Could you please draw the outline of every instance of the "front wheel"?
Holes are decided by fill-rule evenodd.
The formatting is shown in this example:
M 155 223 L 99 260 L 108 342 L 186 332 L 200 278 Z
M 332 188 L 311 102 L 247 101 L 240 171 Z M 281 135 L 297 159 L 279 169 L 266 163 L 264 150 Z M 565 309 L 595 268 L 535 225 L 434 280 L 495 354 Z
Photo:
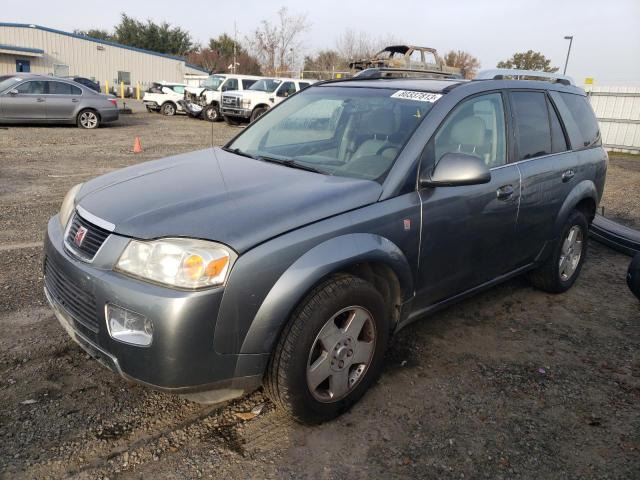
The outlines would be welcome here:
M 172 116 L 176 114 L 176 106 L 172 103 L 168 102 L 168 103 L 163 104 L 161 110 L 162 114 L 168 116 Z
M 283 332 L 269 364 L 264 384 L 267 395 L 280 407 L 302 423 L 316 423 L 337 417 L 358 401 L 380 374 L 389 333 L 385 304 L 380 294 L 371 284 L 360 278 L 348 275 L 336 275 L 317 286 L 296 309 Z
M 253 111 L 250 118 L 250 122 L 253 122 L 263 115 L 268 111 L 268 107 L 258 107 L 253 110 Z
M 203 118 L 207 119 L 207 120 L 212 122 L 216 122 L 220 120 L 220 113 L 217 107 L 213 105 L 208 105 L 210 106 L 205 107 L 202 113 Z
M 77 121 L 77 126 L 81 128 L 88 129 L 93 129 L 97 128 L 100 124 L 100 117 L 95 111 L 91 110 L 83 110 L 78 114 Z
M 530 280 L 535 287 L 550 293 L 563 293 L 573 286 L 580 272 L 587 253 L 588 223 L 583 213 L 575 209 L 569 216 L 561 233 L 560 238 L 551 256 L 538 268 L 530 273 Z

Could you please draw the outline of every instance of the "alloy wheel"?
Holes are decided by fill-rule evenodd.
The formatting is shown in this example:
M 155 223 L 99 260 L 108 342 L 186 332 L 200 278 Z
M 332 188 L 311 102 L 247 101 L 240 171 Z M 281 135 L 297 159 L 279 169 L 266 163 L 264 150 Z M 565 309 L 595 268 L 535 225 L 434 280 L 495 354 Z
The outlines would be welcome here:
M 94 112 L 88 111 L 82 113 L 80 117 L 80 122 L 83 127 L 89 129 L 95 128 L 97 126 L 98 120 L 97 116 Z
M 563 243 L 559 260 L 559 274 L 562 281 L 567 281 L 573 276 L 579 264 L 582 255 L 583 245 L 583 233 L 581 228 L 577 225 L 573 225 L 570 229 Z
M 328 403 L 337 401 L 348 395 L 362 380 L 374 356 L 377 335 L 375 323 L 371 314 L 361 306 L 351 306 L 339 311 L 328 320 L 318 334 L 315 339 L 310 352 L 307 365 L 307 385 L 313 397 L 320 402 Z

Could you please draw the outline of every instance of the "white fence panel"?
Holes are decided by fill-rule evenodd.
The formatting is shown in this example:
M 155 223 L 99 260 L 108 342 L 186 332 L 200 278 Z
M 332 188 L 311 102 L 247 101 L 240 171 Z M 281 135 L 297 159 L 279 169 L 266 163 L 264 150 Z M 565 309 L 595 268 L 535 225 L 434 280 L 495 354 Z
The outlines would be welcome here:
M 590 101 L 599 122 L 604 146 L 610 150 L 632 153 L 640 153 L 640 87 L 587 86 L 586 88 Z

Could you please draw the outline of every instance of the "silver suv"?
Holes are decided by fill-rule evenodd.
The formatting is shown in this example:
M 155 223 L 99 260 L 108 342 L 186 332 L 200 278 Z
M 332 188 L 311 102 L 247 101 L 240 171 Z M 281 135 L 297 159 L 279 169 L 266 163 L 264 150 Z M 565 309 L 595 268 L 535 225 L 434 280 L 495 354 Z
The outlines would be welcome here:
M 523 82 L 504 78 L 515 75 L 538 76 L 537 72 L 498 72 L 475 81 L 446 78 L 392 78 L 367 72 L 367 77 L 318 83 L 294 95 L 258 119 L 224 147 L 194 152 L 114 171 L 73 188 L 47 227 L 44 267 L 46 294 L 62 324 L 79 344 L 115 372 L 149 386 L 205 402 L 225 400 L 262 386 L 274 402 L 301 422 L 316 422 L 335 417 L 355 403 L 380 375 L 389 337 L 416 319 L 516 275 L 528 273 L 535 287 L 560 294 L 574 285 L 586 257 L 588 229 L 603 191 L 607 162 L 596 120 L 583 91 L 561 76 Z

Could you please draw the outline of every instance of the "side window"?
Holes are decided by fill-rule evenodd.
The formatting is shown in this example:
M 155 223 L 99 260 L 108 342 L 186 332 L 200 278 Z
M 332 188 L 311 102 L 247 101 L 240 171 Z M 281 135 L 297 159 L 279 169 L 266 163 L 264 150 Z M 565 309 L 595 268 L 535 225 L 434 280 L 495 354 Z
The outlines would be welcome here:
M 29 81 L 20 85 L 15 89 L 21 94 L 29 94 L 38 95 L 45 94 L 46 82 L 42 81 Z
M 81 89 L 70 84 L 65 83 L 61 82 L 49 82 L 48 86 L 49 90 L 48 93 L 55 95 L 81 95 Z
M 422 51 L 418 50 L 413 50 L 410 55 L 409 58 L 409 66 L 419 66 L 423 61 L 422 55 Z
M 456 107 L 443 123 L 428 147 L 428 151 L 432 152 L 436 164 L 445 153 L 460 152 L 476 156 L 482 159 L 489 168 L 504 165 L 506 161 L 506 142 L 504 108 L 502 96 L 499 92 L 475 97 L 464 101 Z
M 176 85 L 172 87 L 173 91 L 179 94 L 184 94 L 184 88 L 185 87 Z
M 277 95 L 279 97 L 287 97 L 291 95 L 296 92 L 296 88 L 294 82 L 284 82 L 280 87 L 278 90 Z
M 580 95 L 565 93 L 560 93 L 559 96 L 566 106 L 572 118 L 571 120 L 576 124 L 581 137 L 579 142 L 574 142 L 573 148 L 577 148 L 597 146 L 601 145 L 601 138 L 598 123 L 594 113 L 586 97 Z
M 300 90 L 302 90 L 310 86 L 310 83 L 306 82 L 299 82 Z
M 517 130 L 516 137 L 518 144 L 518 160 L 528 159 L 549 154 L 551 153 L 551 134 L 545 93 L 539 92 L 530 92 L 516 91 L 511 94 L 512 101 Z
M 234 78 L 231 78 L 226 81 L 222 87 L 222 91 L 238 90 L 238 80 Z
M 241 81 L 243 89 L 244 90 L 248 89 L 248 88 L 256 82 L 256 80 L 250 79 L 242 79 Z
M 549 114 L 551 129 L 551 144 L 553 153 L 563 152 L 568 150 L 568 145 L 557 113 L 554 107 L 551 103 L 547 97 L 547 105 Z

